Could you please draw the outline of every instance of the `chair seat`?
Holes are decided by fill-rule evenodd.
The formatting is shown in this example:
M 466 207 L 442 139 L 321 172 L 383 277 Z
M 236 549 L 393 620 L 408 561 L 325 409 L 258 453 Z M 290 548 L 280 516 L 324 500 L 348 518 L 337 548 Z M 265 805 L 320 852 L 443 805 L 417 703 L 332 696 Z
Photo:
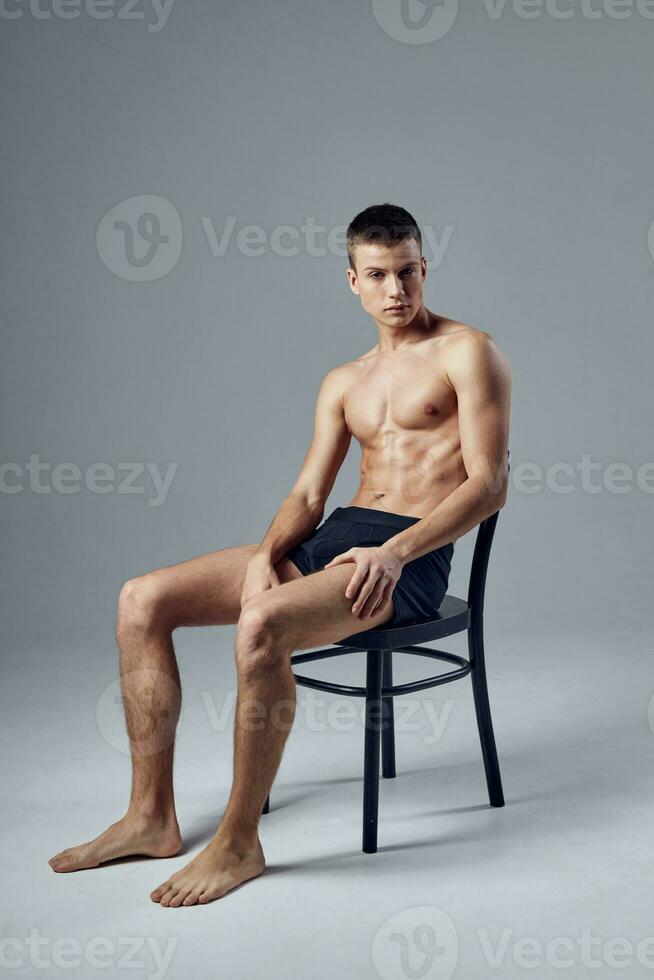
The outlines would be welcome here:
M 467 629 L 470 625 L 471 610 L 467 601 L 450 594 L 446 594 L 436 616 L 428 620 L 420 620 L 395 627 L 386 627 L 385 624 L 378 628 L 360 632 L 335 642 L 336 646 L 344 646 L 356 649 L 395 649 L 399 647 L 427 642 L 445 637 Z

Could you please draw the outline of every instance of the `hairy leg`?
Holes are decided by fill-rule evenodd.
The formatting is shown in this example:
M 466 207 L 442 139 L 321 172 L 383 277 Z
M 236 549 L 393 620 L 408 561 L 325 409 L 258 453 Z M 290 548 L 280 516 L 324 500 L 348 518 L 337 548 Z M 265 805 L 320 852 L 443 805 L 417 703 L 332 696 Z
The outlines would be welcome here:
M 343 595 L 355 568 L 352 562 L 295 579 L 252 599 L 243 610 L 238 621 L 236 644 L 238 687 L 234 737 L 234 774 L 231 794 L 221 822 L 209 845 L 188 864 L 151 893 L 151 900 L 170 907 L 186 906 L 219 898 L 245 881 L 262 873 L 265 861 L 258 834 L 258 825 L 263 805 L 272 785 L 295 714 L 296 694 L 290 655 L 294 651 L 334 642 L 352 634 L 379 626 L 392 616 L 393 608 L 391 599 L 372 616 L 363 620 L 351 613 L 352 600 Z
M 132 760 L 132 782 L 129 805 L 125 815 L 94 840 L 60 852 L 48 861 L 53 870 L 63 872 L 95 867 L 108 860 L 136 853 L 159 857 L 177 855 L 182 843 L 173 797 L 173 762 L 175 733 L 181 705 L 181 684 L 172 638 L 173 629 L 182 626 L 206 626 L 236 623 L 241 612 L 240 599 L 247 563 L 258 546 L 249 544 L 227 548 L 159 569 L 127 581 L 121 590 L 117 613 L 116 634 L 120 652 L 121 686 Z M 281 582 L 289 582 L 301 574 L 292 562 L 282 557 L 275 567 Z

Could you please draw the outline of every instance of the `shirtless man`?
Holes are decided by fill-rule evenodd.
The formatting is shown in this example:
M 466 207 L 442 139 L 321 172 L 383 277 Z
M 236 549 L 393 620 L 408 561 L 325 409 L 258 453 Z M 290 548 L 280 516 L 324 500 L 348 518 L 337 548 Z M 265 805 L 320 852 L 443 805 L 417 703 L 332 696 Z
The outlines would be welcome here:
M 295 712 L 296 690 L 290 659 L 292 652 L 330 644 L 358 632 L 433 611 L 425 605 L 436 592 L 436 607 L 444 593 L 454 541 L 505 505 L 508 479 L 507 457 L 511 379 L 507 361 L 489 334 L 427 310 L 422 299 L 427 268 L 418 227 L 406 210 L 385 203 L 363 210 L 348 227 L 349 285 L 377 326 L 379 342 L 363 355 L 326 373 L 317 396 L 314 436 L 297 479 L 260 543 L 229 547 L 130 579 L 121 589 L 116 626 L 125 711 L 132 756 L 132 791 L 126 814 L 94 840 L 58 853 L 48 862 L 55 872 L 71 872 L 131 854 L 169 858 L 183 847 L 173 799 L 173 749 L 182 693 L 171 633 L 178 627 L 237 624 L 235 650 L 238 684 L 234 737 L 233 783 L 226 809 L 209 845 L 150 894 L 152 901 L 171 907 L 210 902 L 264 871 L 265 860 L 258 834 L 259 819 L 279 765 Z M 350 506 L 338 508 L 316 529 L 353 434 L 361 446 L 361 481 Z

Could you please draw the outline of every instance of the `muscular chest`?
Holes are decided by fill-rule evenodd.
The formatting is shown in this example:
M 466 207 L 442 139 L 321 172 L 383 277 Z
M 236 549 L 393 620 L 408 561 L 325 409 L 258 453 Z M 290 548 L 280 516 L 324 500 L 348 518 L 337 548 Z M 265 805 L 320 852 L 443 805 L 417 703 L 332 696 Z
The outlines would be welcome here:
M 443 375 L 433 370 L 433 363 L 428 371 L 421 365 L 409 362 L 391 367 L 376 367 L 363 371 L 350 387 L 345 400 L 345 416 L 350 431 L 361 442 L 369 441 L 384 432 L 401 431 L 412 432 L 437 429 L 456 412 L 456 396 Z

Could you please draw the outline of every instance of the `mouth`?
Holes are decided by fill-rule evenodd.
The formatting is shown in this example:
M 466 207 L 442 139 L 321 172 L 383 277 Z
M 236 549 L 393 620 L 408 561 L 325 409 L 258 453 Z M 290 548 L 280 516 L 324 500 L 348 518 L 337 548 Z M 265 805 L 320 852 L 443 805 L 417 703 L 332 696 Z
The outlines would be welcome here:
M 399 312 L 406 308 L 406 304 L 402 304 L 404 305 L 400 305 L 392 306 L 386 309 L 387 312 Z

